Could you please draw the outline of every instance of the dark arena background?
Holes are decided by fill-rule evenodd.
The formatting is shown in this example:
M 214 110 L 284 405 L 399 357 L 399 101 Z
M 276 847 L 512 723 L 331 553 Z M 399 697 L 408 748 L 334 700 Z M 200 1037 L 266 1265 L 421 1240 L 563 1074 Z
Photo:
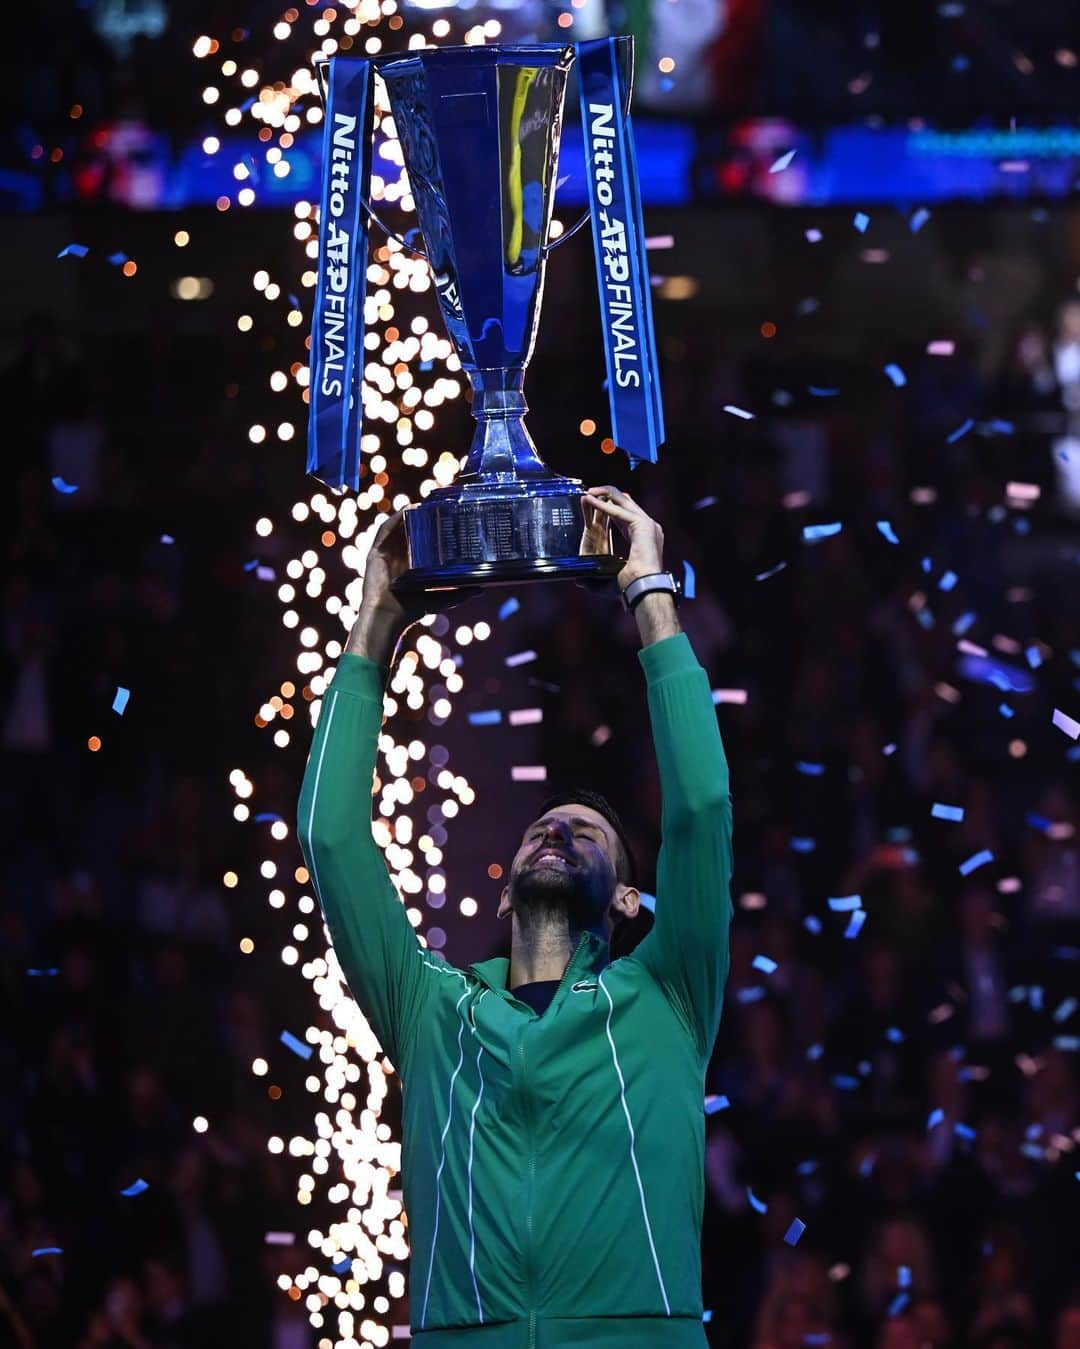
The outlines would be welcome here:
M 725 1013 L 705 1085 L 704 1307 L 709 1343 L 734 1349 L 1076 1349 L 1080 1344 L 1080 865 L 1076 776 L 1080 753 L 1080 37 L 1075 6 L 1043 0 L 530 0 L 451 5 L 374 0 L 277 6 L 246 0 L 54 0 L 6 7 L 0 271 L 4 449 L 0 927 L 0 1345 L 27 1349 L 354 1349 L 408 1338 L 409 1244 L 400 1177 L 400 1083 L 341 981 L 295 837 L 295 805 L 315 714 L 358 604 L 363 558 L 381 514 L 453 478 L 473 423 L 424 263 L 372 231 L 361 491 L 336 497 L 304 474 L 322 110 L 311 59 L 319 53 L 636 34 L 635 123 L 668 434 L 658 465 L 630 469 L 610 438 L 591 244 L 585 231 L 552 256 L 527 390 L 532 435 L 552 468 L 629 489 L 665 528 L 667 561 L 688 590 L 679 615 L 708 674 L 730 764 L 735 817 L 732 960 Z M 553 784 L 594 785 L 622 811 L 652 889 L 660 803 L 633 622 L 613 598 L 566 584 L 498 589 L 410 631 L 393 679 L 373 801 L 375 835 L 420 938 L 461 967 L 509 949 L 494 910 L 518 836 Z M 398 231 L 416 226 L 396 144 L 384 135 L 375 160 L 375 206 Z M 569 98 L 555 218 L 568 230 L 584 203 L 581 127 Z M 650 927 L 644 909 L 612 954 L 624 954 Z

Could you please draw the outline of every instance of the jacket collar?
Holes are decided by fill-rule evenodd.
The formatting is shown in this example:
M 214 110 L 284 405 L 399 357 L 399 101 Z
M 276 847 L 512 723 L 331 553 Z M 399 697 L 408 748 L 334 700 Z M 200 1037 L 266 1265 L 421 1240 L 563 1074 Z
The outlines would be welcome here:
M 560 989 L 564 986 L 570 976 L 579 977 L 589 973 L 599 975 L 610 962 L 610 947 L 608 941 L 587 930 L 581 936 L 560 983 Z M 513 998 L 507 987 L 510 964 L 509 957 L 496 957 L 485 961 L 471 964 L 469 968 L 484 985 L 496 993 L 504 993 Z

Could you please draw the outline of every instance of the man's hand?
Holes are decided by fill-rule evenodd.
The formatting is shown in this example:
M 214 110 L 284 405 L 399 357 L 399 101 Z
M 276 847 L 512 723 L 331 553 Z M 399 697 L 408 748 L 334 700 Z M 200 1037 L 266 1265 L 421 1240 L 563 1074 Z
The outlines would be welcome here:
M 634 502 L 631 495 L 609 485 L 588 489 L 584 496 L 586 520 L 586 537 L 597 539 L 606 515 L 629 541 L 628 559 L 616 577 L 621 592 L 636 578 L 663 571 L 663 532 L 659 524 Z M 655 593 L 644 596 L 635 606 L 634 614 L 643 647 L 681 632 L 674 601 L 670 594 Z M 598 546 L 588 551 L 610 551 Z
M 663 532 L 659 524 L 645 513 L 643 509 L 635 503 L 630 495 L 611 485 L 589 488 L 584 495 L 586 519 L 586 537 L 600 537 L 603 516 L 609 517 L 629 542 L 629 553 L 626 563 L 618 573 L 617 581 L 620 591 L 634 580 L 642 576 L 663 571 Z M 596 546 L 587 551 L 607 551 Z
M 360 610 L 345 650 L 388 666 L 398 639 L 408 626 L 428 613 L 437 613 L 451 608 L 480 593 L 481 587 L 453 588 L 397 594 L 391 584 L 409 568 L 403 507 L 387 517 L 373 539 L 366 561 Z

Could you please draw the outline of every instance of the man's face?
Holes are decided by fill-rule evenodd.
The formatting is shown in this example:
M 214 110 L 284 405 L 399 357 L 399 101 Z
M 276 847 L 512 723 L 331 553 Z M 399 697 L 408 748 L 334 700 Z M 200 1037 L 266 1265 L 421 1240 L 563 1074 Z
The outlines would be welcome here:
M 552 808 L 527 828 L 512 863 L 510 876 L 498 910 L 500 918 L 513 910 L 526 925 L 546 916 L 557 918 L 564 914 L 573 928 L 581 930 L 603 924 L 609 905 L 619 889 L 616 870 L 620 844 L 613 828 L 601 814 L 588 806 L 571 803 Z

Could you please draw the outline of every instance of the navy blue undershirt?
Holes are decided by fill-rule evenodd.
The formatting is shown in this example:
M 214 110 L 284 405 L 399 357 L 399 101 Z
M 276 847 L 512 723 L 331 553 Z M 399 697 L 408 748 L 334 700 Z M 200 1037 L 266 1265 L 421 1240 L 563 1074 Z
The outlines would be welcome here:
M 543 1015 L 553 998 L 555 993 L 559 986 L 560 980 L 549 980 L 522 984 L 511 990 L 513 996 L 531 1006 L 539 1015 Z

